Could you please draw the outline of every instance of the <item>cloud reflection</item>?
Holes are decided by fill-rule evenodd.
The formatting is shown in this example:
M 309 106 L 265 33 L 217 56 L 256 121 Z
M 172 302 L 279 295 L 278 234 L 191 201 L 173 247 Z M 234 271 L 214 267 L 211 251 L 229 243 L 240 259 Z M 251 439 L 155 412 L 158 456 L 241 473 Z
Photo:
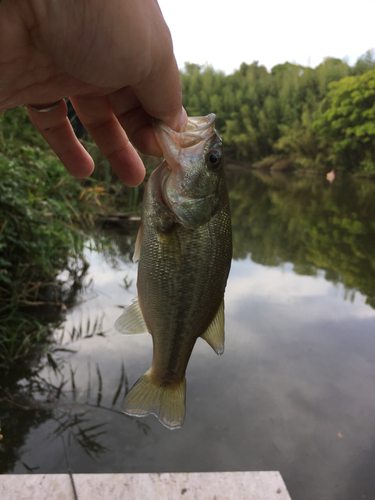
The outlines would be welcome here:
M 249 258 L 243 261 L 233 261 L 226 294 L 226 309 L 235 313 L 245 303 L 261 302 L 276 305 L 287 305 L 296 308 L 301 314 L 301 309 L 304 309 L 303 314 L 309 316 L 322 317 L 340 320 L 344 317 L 375 318 L 375 310 L 365 304 L 365 297 L 358 292 L 354 293 L 353 301 L 345 300 L 347 294 L 344 287 L 340 284 L 334 284 L 326 280 L 322 272 L 315 276 L 303 276 L 296 274 L 293 270 L 293 265 L 288 263 L 278 267 L 266 267 L 253 262 Z

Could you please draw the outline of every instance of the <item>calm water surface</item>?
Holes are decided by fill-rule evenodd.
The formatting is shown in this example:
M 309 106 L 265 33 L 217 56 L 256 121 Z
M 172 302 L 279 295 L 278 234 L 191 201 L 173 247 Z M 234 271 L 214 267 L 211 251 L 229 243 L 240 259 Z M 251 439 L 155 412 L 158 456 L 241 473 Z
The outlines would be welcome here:
M 56 343 L 29 369 L 8 381 L 8 393 L 18 393 L 18 406 L 4 406 L 1 417 L 2 439 L 0 453 L 1 471 L 11 473 L 62 473 L 67 471 L 64 442 L 73 472 L 128 472 L 280 470 L 293 500 L 375 499 L 375 286 L 375 186 L 370 182 L 339 178 L 330 186 L 324 178 L 271 176 L 231 170 L 229 175 L 234 237 L 234 258 L 226 294 L 226 344 L 224 356 L 218 357 L 204 341 L 198 340 L 187 369 L 187 410 L 184 428 L 172 432 L 163 427 L 154 416 L 141 419 L 125 416 L 120 410 L 125 391 L 149 368 L 152 354 L 151 336 L 123 336 L 114 331 L 113 323 L 136 294 L 136 266 L 130 261 L 135 232 L 120 230 L 109 232 L 114 252 L 110 256 L 88 251 L 90 284 L 82 292 L 77 303 L 67 311 L 66 320 L 55 332 Z

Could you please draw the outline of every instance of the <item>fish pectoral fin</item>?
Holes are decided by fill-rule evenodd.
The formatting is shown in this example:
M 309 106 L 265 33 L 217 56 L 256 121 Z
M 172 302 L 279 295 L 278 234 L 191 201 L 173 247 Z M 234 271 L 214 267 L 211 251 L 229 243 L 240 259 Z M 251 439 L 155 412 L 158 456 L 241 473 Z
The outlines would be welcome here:
M 171 430 L 177 429 L 183 425 L 185 414 L 185 404 L 186 382 L 185 378 L 179 383 L 169 387 L 162 386 L 153 380 L 150 369 L 136 382 L 125 398 L 122 407 L 122 411 L 128 415 L 132 416 L 141 417 L 153 414 L 157 417 L 162 424 Z
M 224 299 L 223 299 L 214 318 L 209 326 L 205 332 L 201 337 L 213 348 L 216 353 L 221 355 L 224 351 Z
M 132 304 L 125 309 L 123 313 L 116 321 L 114 326 L 117 331 L 124 334 L 138 334 L 149 333 L 145 322 L 143 316 L 142 312 L 139 305 L 138 297 L 132 300 Z
M 133 257 L 132 259 L 134 263 L 138 261 L 140 257 L 140 253 L 142 237 L 142 224 L 141 224 L 138 230 L 135 245 Z

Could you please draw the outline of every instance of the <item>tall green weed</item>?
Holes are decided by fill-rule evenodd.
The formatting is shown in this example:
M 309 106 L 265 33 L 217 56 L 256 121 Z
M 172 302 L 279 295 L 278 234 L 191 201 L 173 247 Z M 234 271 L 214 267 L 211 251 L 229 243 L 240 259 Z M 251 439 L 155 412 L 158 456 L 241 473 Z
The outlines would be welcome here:
M 96 205 L 95 200 L 96 192 L 88 201 L 81 181 L 72 177 L 48 148 L 33 128 L 24 109 L 19 108 L 5 113 L 0 122 L 0 324 L 0 363 L 17 359 L 25 355 L 35 343 L 40 341 L 46 333 L 46 327 L 40 324 L 35 315 L 23 308 L 45 303 L 58 304 L 64 281 L 59 276 L 64 269 L 72 270 L 67 275 L 66 280 L 76 279 L 87 267 L 83 254 L 85 237 L 84 230 L 93 226 Z

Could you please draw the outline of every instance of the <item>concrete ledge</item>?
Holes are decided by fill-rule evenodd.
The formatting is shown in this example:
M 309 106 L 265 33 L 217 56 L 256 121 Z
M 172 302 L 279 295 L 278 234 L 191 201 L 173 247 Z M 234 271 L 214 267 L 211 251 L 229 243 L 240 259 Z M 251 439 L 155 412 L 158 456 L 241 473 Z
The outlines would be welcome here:
M 160 500 L 291 500 L 280 473 L 276 471 L 267 471 L 263 472 L 224 472 L 202 473 L 166 473 L 112 474 L 73 474 L 74 482 L 78 500 L 143 500 L 147 499 Z M 0 475 L 0 500 L 75 500 L 70 476 L 66 474 L 31 474 L 27 475 Z

